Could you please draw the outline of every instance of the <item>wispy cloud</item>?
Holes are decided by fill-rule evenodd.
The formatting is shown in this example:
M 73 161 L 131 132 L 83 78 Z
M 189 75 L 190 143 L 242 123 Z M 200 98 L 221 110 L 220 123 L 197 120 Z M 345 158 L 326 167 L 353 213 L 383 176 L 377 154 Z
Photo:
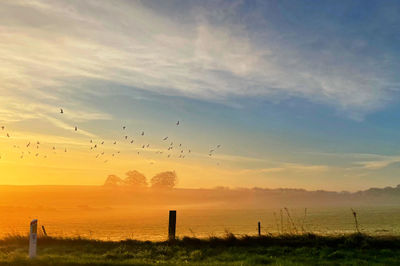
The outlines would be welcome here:
M 173 20 L 165 15 L 144 7 L 140 2 L 88 1 L 80 2 L 44 1 L 6 1 L 0 4 L 5 11 L 0 21 L 0 58 L 2 62 L 0 69 L 0 81 L 4 90 L 13 95 L 18 91 L 37 93 L 52 85 L 60 93 L 78 93 L 83 90 L 98 93 L 100 89 L 79 86 L 70 83 L 70 78 L 104 80 L 163 94 L 180 95 L 214 101 L 227 101 L 231 97 L 262 97 L 269 99 L 294 96 L 335 106 L 357 119 L 361 119 L 364 113 L 377 109 L 390 100 L 391 90 L 400 84 L 383 74 L 375 61 L 356 65 L 358 57 L 350 56 L 342 46 L 318 54 L 318 59 L 303 52 L 300 47 L 283 45 L 274 39 L 279 37 L 273 31 L 265 33 L 271 38 L 258 39 L 246 31 L 247 26 L 231 22 L 240 5 L 236 4 L 229 7 L 229 13 L 222 10 L 217 14 L 226 17 L 227 23 L 216 23 L 213 19 L 214 14 L 206 9 L 194 8 L 187 13 L 196 12 L 195 20 L 179 24 L 179 18 Z M 342 61 L 334 60 L 340 54 Z M 47 96 L 51 98 L 52 92 L 48 90 Z

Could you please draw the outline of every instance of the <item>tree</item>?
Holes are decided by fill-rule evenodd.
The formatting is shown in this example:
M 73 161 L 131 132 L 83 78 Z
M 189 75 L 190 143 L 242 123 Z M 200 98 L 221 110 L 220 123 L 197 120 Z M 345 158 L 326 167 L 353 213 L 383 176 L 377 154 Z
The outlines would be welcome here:
M 115 175 L 109 175 L 106 180 L 104 184 L 104 186 L 108 186 L 113 187 L 118 186 L 123 182 L 122 179 Z
M 175 171 L 165 171 L 167 172 L 162 172 L 154 176 L 151 180 L 151 182 L 152 188 L 163 189 L 171 189 L 176 185 L 177 181 L 177 177 Z
M 126 174 L 127 177 L 123 180 L 124 185 L 137 188 L 143 188 L 148 186 L 146 178 L 143 174 L 135 170 L 133 171 L 128 171 Z

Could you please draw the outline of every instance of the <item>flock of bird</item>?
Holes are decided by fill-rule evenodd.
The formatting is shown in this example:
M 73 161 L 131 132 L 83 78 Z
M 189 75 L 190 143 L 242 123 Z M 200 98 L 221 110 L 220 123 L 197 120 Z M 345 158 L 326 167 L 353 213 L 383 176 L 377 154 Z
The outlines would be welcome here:
M 95 151 L 97 153 L 93 156 L 97 159 L 101 159 L 104 164 L 115 158 L 122 152 L 117 147 L 121 144 L 136 145 L 134 144 L 138 143 L 134 150 L 137 150 L 137 155 L 141 155 L 141 152 L 153 152 L 156 154 L 170 158 L 175 157 L 181 159 L 183 159 L 192 154 L 192 149 L 188 148 L 189 147 L 184 148 L 181 143 L 174 143 L 168 135 L 161 139 L 164 148 L 160 149 L 151 149 L 149 143 L 143 143 L 143 136 L 145 136 L 145 132 L 141 130 L 137 138 L 127 134 L 127 128 L 124 124 L 121 129 L 122 137 L 120 140 L 114 140 L 109 142 L 112 143 L 113 151 L 109 151 L 105 146 L 106 142 L 105 140 L 97 140 L 89 139 L 88 148 L 91 152 Z M 34 157 L 47 158 L 47 154 L 39 152 L 41 145 L 40 141 L 33 142 L 29 141 L 22 149 L 19 145 L 14 145 L 13 147 L 20 150 L 19 158 L 22 159 L 29 155 L 33 155 Z M 61 147 L 51 146 L 52 153 L 55 154 L 60 151 L 66 153 L 68 152 L 67 147 Z M 212 157 L 221 146 L 220 143 L 208 151 L 208 156 Z M 10 132 L 5 132 L 6 138 L 11 138 Z M 78 126 L 74 125 L 73 130 L 78 133 Z M 6 131 L 6 127 L 4 125 L 0 127 L 2 131 Z M 64 115 L 64 109 L 60 108 L 60 114 Z M 180 121 L 177 121 L 175 125 L 178 127 L 180 126 Z M 2 158 L 0 153 L 0 159 Z M 155 162 L 151 162 L 152 165 Z

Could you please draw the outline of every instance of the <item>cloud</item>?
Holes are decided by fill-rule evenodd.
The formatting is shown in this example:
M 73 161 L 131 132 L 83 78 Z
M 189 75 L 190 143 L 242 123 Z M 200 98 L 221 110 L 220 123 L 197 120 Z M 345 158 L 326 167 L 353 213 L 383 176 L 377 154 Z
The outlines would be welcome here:
M 4 14 L 0 20 L 0 57 L 2 64 L 0 68 L 1 92 L 13 97 L 23 94 L 36 95 L 45 92 L 46 97 L 58 99 L 65 95 L 77 94 L 83 91 L 95 94 L 102 93 L 102 89 L 91 86 L 80 87 L 79 80 L 101 80 L 168 95 L 178 95 L 211 101 L 228 102 L 233 98 L 250 97 L 262 97 L 266 99 L 278 99 L 282 97 L 297 97 L 334 106 L 354 119 L 362 119 L 364 114 L 382 108 L 390 99 L 394 88 L 400 84 L 383 73 L 379 61 L 365 61 L 362 56 L 354 55 L 343 46 L 331 47 L 311 53 L 303 50 L 299 44 L 288 45 L 277 41 L 281 36 L 267 27 L 262 38 L 257 39 L 257 32 L 249 32 L 249 25 L 243 25 L 233 20 L 241 5 L 236 3 L 224 9 L 218 6 L 210 6 L 218 11 L 213 12 L 205 7 L 201 9 L 194 7 L 188 10 L 188 16 L 195 13 L 195 19 L 188 21 L 183 16 L 172 19 L 168 15 L 146 7 L 139 2 L 91 1 L 78 2 L 62 1 L 5 1 L 0 4 Z M 215 13 L 223 17 L 216 22 Z

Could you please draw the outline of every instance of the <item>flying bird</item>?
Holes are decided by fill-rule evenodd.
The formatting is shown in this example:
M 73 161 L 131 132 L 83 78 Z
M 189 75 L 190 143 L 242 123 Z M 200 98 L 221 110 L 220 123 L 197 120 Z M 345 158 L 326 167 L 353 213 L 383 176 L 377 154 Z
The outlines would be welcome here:
M 176 123 L 177 126 L 180 124 L 179 119 Z
M 142 131 L 141 135 L 144 136 L 144 131 Z
M 2 128 L 3 131 L 5 128 L 5 126 L 0 127 Z
M 126 126 L 123 126 L 122 129 L 125 130 L 126 128 Z
M 102 141 L 101 144 L 104 144 L 104 141 Z
M 134 141 L 135 140 L 131 140 L 130 144 L 131 142 L 131 145 Z
M 76 125 L 74 129 L 75 129 L 75 130 L 76 132 L 78 128 L 77 127 Z
M 218 143 L 217 148 L 220 148 L 222 146 L 219 144 Z
M 126 141 L 128 137 L 129 136 L 125 136 Z
M 7 133 L 7 137 L 10 137 L 9 133 Z
M 62 108 L 60 108 L 60 113 L 63 114 L 64 112 Z
M 114 144 L 115 146 L 116 142 L 115 140 L 113 144 Z
M 164 140 L 164 141 L 168 139 L 168 137 L 166 137 L 162 139 Z

